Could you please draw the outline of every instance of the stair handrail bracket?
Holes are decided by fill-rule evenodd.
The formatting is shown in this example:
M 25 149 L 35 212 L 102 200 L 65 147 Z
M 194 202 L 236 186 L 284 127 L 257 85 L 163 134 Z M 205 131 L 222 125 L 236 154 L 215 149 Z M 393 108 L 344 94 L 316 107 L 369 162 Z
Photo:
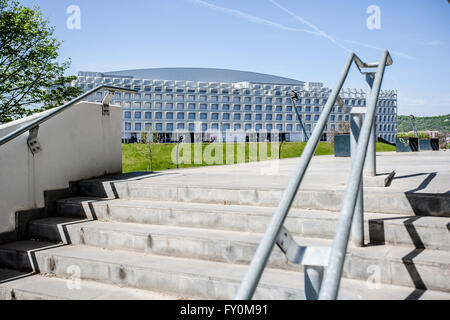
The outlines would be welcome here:
M 385 67 L 394 63 L 387 49 L 383 54 L 381 63 L 364 63 L 354 52 L 350 53 L 343 71 L 323 110 L 315 127 L 306 145 L 295 170 L 282 196 L 279 204 L 269 223 L 265 233 L 251 262 L 248 270 L 235 296 L 235 300 L 248 300 L 252 299 L 276 242 L 282 248 L 281 244 L 277 242 L 280 232 L 288 233 L 284 227 L 284 223 L 316 149 L 333 108 L 338 100 L 343 86 L 351 67 L 354 62 L 363 75 L 363 68 L 378 68 L 373 89 L 371 93 L 369 107 L 361 130 L 361 134 L 358 143 L 357 156 L 352 165 L 349 181 L 341 212 L 334 242 L 329 255 L 329 260 L 325 270 L 323 284 L 315 284 L 321 291 L 317 295 L 319 299 L 336 299 L 338 291 L 352 220 L 362 175 L 369 138 L 375 117 L 375 111 Z M 305 279 L 305 284 L 312 279 Z

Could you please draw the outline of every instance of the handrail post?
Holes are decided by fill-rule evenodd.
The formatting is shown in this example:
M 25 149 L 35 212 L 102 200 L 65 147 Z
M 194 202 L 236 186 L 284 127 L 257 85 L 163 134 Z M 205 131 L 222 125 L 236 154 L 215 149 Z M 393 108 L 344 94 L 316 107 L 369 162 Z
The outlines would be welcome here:
M 273 249 L 277 237 L 281 229 L 303 179 L 305 173 L 314 154 L 328 120 L 331 112 L 336 102 L 354 60 L 355 54 L 351 53 L 348 58 L 346 65 L 336 86 L 329 98 L 310 138 L 303 152 L 293 175 L 291 178 L 278 206 L 268 225 L 267 229 L 263 237 L 251 262 L 249 269 L 242 282 L 235 297 L 236 300 L 248 300 L 252 298 Z
M 355 207 L 352 225 L 352 241 L 355 246 L 360 247 L 364 246 L 364 213 L 363 190 L 363 181 L 361 181 L 358 192 L 357 201 Z M 359 108 L 353 108 L 351 112 L 351 118 L 350 122 L 351 132 L 351 150 L 352 164 L 354 163 L 358 144 L 358 141 L 362 124 L 363 114 L 362 110 Z
M 376 164 L 376 116 L 373 123 L 369 141 L 368 149 L 366 158 L 365 171 L 365 176 L 373 176 L 373 177 L 377 175 Z M 370 97 L 373 85 L 375 75 L 374 71 L 365 73 L 366 77 L 367 87 L 366 92 L 367 90 L 367 100 Z
M 375 115 L 378 98 L 380 91 L 385 69 L 390 56 L 388 51 L 385 51 L 379 64 L 369 102 L 365 119 L 359 137 L 357 150 L 354 161 L 352 165 L 343 203 L 329 260 L 325 273 L 319 296 L 319 300 L 332 300 L 337 299 L 345 258 L 355 207 L 363 174 L 364 164 L 367 153 L 368 145 Z

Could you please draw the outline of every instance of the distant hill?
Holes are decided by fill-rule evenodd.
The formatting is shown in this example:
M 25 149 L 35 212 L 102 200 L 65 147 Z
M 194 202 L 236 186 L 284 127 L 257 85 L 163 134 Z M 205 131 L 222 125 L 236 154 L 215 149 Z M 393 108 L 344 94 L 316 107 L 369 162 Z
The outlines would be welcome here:
M 424 131 L 428 130 L 433 131 L 438 131 L 442 133 L 450 133 L 450 113 L 449 115 L 429 117 L 416 117 L 415 121 L 418 131 Z M 409 116 L 398 116 L 398 132 L 408 132 L 412 131 L 412 126 L 410 121 Z

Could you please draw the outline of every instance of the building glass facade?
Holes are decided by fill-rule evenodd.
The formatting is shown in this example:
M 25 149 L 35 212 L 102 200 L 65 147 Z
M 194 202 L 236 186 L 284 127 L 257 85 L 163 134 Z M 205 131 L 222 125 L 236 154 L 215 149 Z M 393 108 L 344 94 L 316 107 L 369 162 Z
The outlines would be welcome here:
M 148 132 L 151 127 L 153 133 L 159 133 L 167 142 L 176 140 L 180 133 L 190 134 L 196 132 L 203 132 L 206 138 L 208 132 L 232 130 L 243 132 L 259 132 L 277 130 L 289 141 L 305 141 L 304 134 L 292 106 L 289 91 L 294 90 L 300 93 L 297 107 L 308 135 L 312 132 L 332 90 L 319 83 L 303 82 L 295 80 L 266 75 L 227 70 L 225 79 L 221 82 L 221 70 L 211 69 L 213 76 L 206 74 L 196 75 L 196 70 L 204 71 L 208 69 L 189 69 L 189 73 L 174 74 L 174 69 L 167 75 L 162 72 L 153 75 L 150 69 L 143 69 L 137 74 L 136 70 L 113 73 L 79 72 L 77 80 L 71 84 L 86 91 L 103 84 L 130 88 L 138 90 L 137 94 L 116 93 L 112 103 L 122 107 L 123 121 L 121 130 L 124 142 L 130 141 L 133 137 L 139 139 L 141 132 Z M 349 111 L 351 107 L 366 107 L 366 92 L 360 89 L 342 89 L 341 96 L 344 103 L 344 108 L 336 104 L 328 122 L 323 139 L 327 140 L 332 132 L 346 131 L 350 118 Z M 392 90 L 383 90 L 380 94 L 376 117 L 376 136 L 395 143 L 397 110 L 397 92 Z M 87 100 L 101 102 L 104 93 L 99 92 Z M 166 79 L 177 76 L 186 78 L 179 80 Z M 158 76 L 165 79 L 154 78 Z

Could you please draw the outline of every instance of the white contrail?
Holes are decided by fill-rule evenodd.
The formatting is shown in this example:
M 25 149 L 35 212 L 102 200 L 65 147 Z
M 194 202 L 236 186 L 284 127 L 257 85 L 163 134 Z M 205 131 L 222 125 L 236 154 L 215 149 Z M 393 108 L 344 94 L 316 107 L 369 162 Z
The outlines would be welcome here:
M 383 52 L 386 49 L 363 43 L 356 41 L 343 39 L 339 39 L 345 42 L 357 45 L 362 46 L 373 49 L 379 51 Z M 404 53 L 397 51 L 392 51 L 391 49 L 390 53 L 397 56 L 412 60 L 415 60 L 415 58 L 405 53 Z
M 380 51 L 384 51 L 386 49 L 351 40 L 340 39 L 340 38 L 329 35 L 322 31 L 316 26 L 310 22 L 300 17 L 283 7 L 273 0 L 268 0 L 273 4 L 284 11 L 293 16 L 298 20 L 316 31 L 291 27 L 281 24 L 262 18 L 254 16 L 238 10 L 215 5 L 202 0 L 184 0 L 192 4 L 201 6 L 213 10 L 225 13 L 248 21 L 254 23 L 265 25 L 287 31 L 308 33 L 317 36 L 323 37 L 331 41 L 338 46 L 348 52 L 352 52 L 354 50 L 351 50 L 337 42 L 337 40 L 373 49 Z M 401 57 L 414 60 L 414 58 L 404 53 L 396 51 L 391 51 L 392 54 Z
M 338 46 L 347 51 L 350 52 L 352 51 L 339 43 L 332 37 L 321 30 L 316 26 L 305 19 L 297 15 L 286 8 L 280 5 L 280 4 L 273 0 L 269 0 L 272 4 L 276 6 L 280 9 L 292 16 L 299 21 L 316 31 L 316 33 L 320 35 L 329 40 Z
M 250 22 L 257 23 L 277 28 L 283 30 L 288 31 L 303 32 L 311 34 L 317 35 L 317 33 L 309 30 L 289 27 L 272 21 L 254 16 L 243 12 L 238 10 L 223 7 L 211 4 L 207 2 L 200 0 L 185 0 L 190 3 L 208 8 L 213 10 L 222 12 L 244 19 Z

